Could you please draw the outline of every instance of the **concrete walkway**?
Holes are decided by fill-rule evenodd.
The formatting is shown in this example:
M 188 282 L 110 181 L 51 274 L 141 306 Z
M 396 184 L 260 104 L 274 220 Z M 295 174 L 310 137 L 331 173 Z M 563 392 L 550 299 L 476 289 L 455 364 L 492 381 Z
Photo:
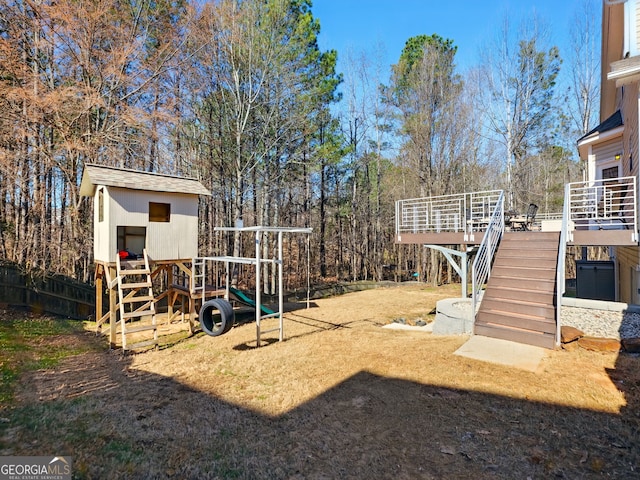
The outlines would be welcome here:
M 537 370 L 548 349 L 518 343 L 500 339 L 495 339 L 478 335 L 474 335 L 453 354 L 477 360 L 508 366 L 533 372 Z

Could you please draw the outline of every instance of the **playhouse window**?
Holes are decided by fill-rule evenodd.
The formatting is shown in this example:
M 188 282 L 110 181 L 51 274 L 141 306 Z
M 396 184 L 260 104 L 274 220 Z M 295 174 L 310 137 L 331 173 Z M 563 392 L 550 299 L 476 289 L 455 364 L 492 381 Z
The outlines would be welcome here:
M 98 221 L 103 223 L 104 219 L 104 189 L 100 188 L 98 191 Z
M 149 202 L 149 222 L 170 222 L 170 204 L 163 203 Z

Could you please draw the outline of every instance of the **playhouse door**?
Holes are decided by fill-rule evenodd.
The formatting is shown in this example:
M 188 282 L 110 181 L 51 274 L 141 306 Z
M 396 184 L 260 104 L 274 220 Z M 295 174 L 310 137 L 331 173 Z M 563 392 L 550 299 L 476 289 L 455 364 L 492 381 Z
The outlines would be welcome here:
M 126 250 L 137 255 L 142 255 L 144 249 L 146 245 L 146 227 L 122 226 L 117 226 L 118 248 L 119 251 Z

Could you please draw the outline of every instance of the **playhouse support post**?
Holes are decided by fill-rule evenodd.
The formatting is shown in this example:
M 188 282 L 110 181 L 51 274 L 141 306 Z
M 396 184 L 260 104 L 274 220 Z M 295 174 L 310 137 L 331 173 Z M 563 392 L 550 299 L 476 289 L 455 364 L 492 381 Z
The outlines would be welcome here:
M 116 348 L 116 340 L 117 336 L 116 332 L 117 322 L 117 293 L 115 288 L 113 285 L 109 285 L 109 309 L 110 325 L 109 338 L 110 348 Z M 109 267 L 110 273 L 109 278 L 115 279 L 117 275 L 116 269 L 110 266 Z
M 167 291 L 171 292 L 171 287 L 173 284 L 173 265 L 167 265 L 165 268 L 167 275 L 167 283 L 166 287 Z M 170 324 L 173 317 L 173 301 L 169 295 L 167 298 L 167 324 Z
M 103 285 L 103 277 L 102 268 L 99 264 L 96 269 L 95 288 L 95 293 L 96 301 L 95 314 L 96 322 L 99 322 L 102 317 L 103 305 L 102 299 Z

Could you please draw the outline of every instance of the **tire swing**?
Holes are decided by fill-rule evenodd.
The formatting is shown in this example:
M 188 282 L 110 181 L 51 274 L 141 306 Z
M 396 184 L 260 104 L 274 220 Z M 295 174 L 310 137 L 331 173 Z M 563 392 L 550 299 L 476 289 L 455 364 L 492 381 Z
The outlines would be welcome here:
M 234 323 L 234 313 L 233 308 L 229 302 L 223 299 L 212 299 L 203 304 L 199 312 L 199 318 L 201 327 L 204 332 L 211 336 L 218 336 L 228 332 L 232 327 Z

